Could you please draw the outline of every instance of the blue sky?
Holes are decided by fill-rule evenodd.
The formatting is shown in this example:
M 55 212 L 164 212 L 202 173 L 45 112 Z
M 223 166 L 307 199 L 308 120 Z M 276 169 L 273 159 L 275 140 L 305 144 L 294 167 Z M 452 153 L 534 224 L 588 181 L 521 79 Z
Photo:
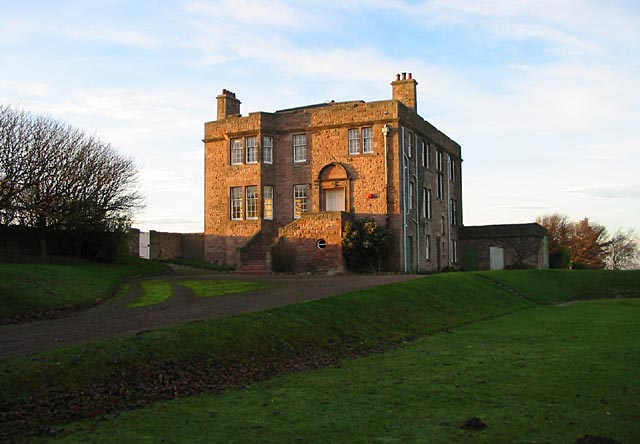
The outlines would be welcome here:
M 203 122 L 215 119 L 215 97 L 224 88 L 234 91 L 242 102 L 242 114 L 337 100 L 379 100 L 391 98 L 390 83 L 398 72 L 412 72 L 418 84 L 418 113 L 463 146 L 464 224 L 531 222 L 539 215 L 558 211 L 574 219 L 588 217 L 614 230 L 619 227 L 640 229 L 640 1 L 519 0 L 349 0 L 95 1 L 0 1 L 0 101 L 51 116 L 95 134 L 138 162 L 146 208 L 135 217 L 138 228 L 165 231 L 201 231 L 203 226 Z

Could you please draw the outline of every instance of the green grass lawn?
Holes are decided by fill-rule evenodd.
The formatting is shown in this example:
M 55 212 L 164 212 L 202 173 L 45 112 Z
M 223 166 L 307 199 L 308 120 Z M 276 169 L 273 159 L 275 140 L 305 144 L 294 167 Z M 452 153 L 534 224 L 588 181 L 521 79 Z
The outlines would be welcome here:
M 189 288 L 196 297 L 213 297 L 228 294 L 237 293 L 260 289 L 269 287 L 267 285 L 258 283 L 229 280 L 189 280 L 185 281 L 179 281 L 178 284 Z M 159 279 L 140 281 L 142 293 L 138 299 L 127 306 L 130 308 L 135 308 L 161 304 L 173 296 L 173 287 L 169 282 Z
M 186 281 L 180 281 L 179 284 L 189 288 L 196 297 L 213 297 L 227 294 L 244 292 L 266 288 L 270 287 L 265 284 L 253 282 L 247 282 L 231 280 L 190 280 Z
M 164 262 L 191 267 L 198 269 L 202 269 L 207 270 L 221 272 L 229 272 L 234 270 L 234 267 L 230 266 L 207 262 L 195 259 L 179 258 L 173 259 L 164 261 Z
M 385 347 L 418 336 L 481 319 L 529 308 L 535 305 L 474 274 L 451 273 L 428 277 L 356 292 L 349 294 L 242 315 L 199 322 L 45 352 L 36 355 L 0 361 L 0 401 L 18 399 L 48 387 L 70 390 L 94 384 L 109 384 L 115 376 L 157 367 L 169 362 L 188 362 L 204 360 L 219 366 L 235 366 L 253 362 L 286 361 L 296 359 L 312 350 L 320 355 L 341 357 L 364 349 Z
M 127 258 L 115 264 L 101 264 L 85 261 L 78 261 L 68 264 L 20 264 L 0 263 L 0 318 L 13 316 L 26 313 L 68 308 L 78 308 L 94 305 L 111 296 L 122 283 L 123 279 L 130 276 L 159 274 L 167 271 L 166 264 L 134 258 Z
M 49 442 L 64 443 L 197 443 L 201 442 L 252 443 L 572 443 L 585 434 L 607 436 L 628 444 L 640 442 L 640 341 L 640 300 L 619 299 L 584 302 L 565 307 L 541 307 L 471 324 L 423 338 L 394 351 L 343 362 L 340 367 L 281 377 L 254 384 L 243 390 L 231 390 L 219 395 L 206 395 L 161 403 L 114 417 L 67 426 L 72 434 Z M 462 430 L 459 425 L 471 416 L 479 418 L 489 426 L 483 431 Z
M 620 297 L 640 297 L 640 271 L 586 270 L 512 270 L 508 271 L 497 271 L 480 273 L 490 279 L 501 283 L 520 292 L 531 300 L 541 304 L 550 304 L 581 299 L 586 299 Z
M 142 291 L 141 297 L 137 300 L 129 304 L 128 307 L 133 308 L 144 307 L 161 303 L 173 296 L 173 287 L 169 282 L 158 279 L 154 279 L 150 280 L 141 281 L 140 284 Z
M 548 304 L 568 299 L 640 294 L 640 272 L 611 273 L 598 271 L 534 271 L 485 273 L 447 273 L 374 288 L 334 297 L 226 318 L 193 323 L 95 343 L 85 344 L 0 362 L 0 403 L 19 403 L 51 393 L 88 393 L 142 380 L 142 387 L 127 389 L 126 397 L 148 396 L 164 389 L 167 385 L 149 386 L 159 371 L 179 385 L 185 380 L 190 388 L 190 371 L 204 368 L 206 376 L 229 387 L 235 383 L 224 376 L 264 371 L 261 377 L 313 366 L 373 350 L 386 350 L 422 337 L 415 345 L 432 342 L 415 365 L 394 369 L 390 381 L 359 382 L 386 373 L 385 367 L 371 365 L 372 373 L 344 380 L 358 389 L 349 397 L 347 387 L 334 380 L 316 384 L 302 375 L 292 376 L 302 396 L 291 403 L 299 412 L 272 411 L 275 423 L 240 423 L 213 406 L 209 417 L 181 418 L 186 424 L 173 425 L 180 431 L 198 422 L 222 416 L 229 426 L 259 431 L 275 430 L 274 437 L 289 433 L 307 443 L 310 435 L 326 436 L 351 424 L 358 430 L 378 430 L 365 441 L 342 440 L 346 442 L 419 442 L 413 438 L 392 438 L 403 429 L 433 433 L 429 403 L 458 405 L 454 412 L 438 422 L 439 427 L 458 434 L 446 442 L 464 442 L 456 423 L 476 414 L 490 424 L 490 430 L 500 430 L 500 424 L 499 408 L 514 416 L 516 410 L 536 405 L 531 417 L 532 438 L 528 441 L 476 441 L 481 442 L 566 442 L 562 440 L 539 438 L 546 421 L 559 421 L 550 416 L 540 419 L 543 409 L 554 413 L 561 398 L 573 410 L 587 391 L 616 391 L 621 383 L 637 378 L 637 351 L 624 334 L 637 335 L 638 302 L 631 300 L 598 301 L 563 307 L 541 306 L 532 301 Z M 402 408 L 407 393 L 383 395 L 391 398 L 375 398 L 377 387 L 401 385 L 413 378 L 443 394 L 443 399 L 418 391 L 431 402 Z M 305 419 L 288 416 L 312 409 L 312 416 L 326 414 L 317 404 L 325 403 L 342 414 L 304 430 Z M 575 390 L 574 379 L 583 385 L 591 384 L 585 375 L 577 379 L 574 371 L 593 368 L 594 387 L 573 394 L 572 400 L 559 386 L 559 380 Z M 234 391 L 207 401 L 216 405 L 249 396 L 250 392 Z M 549 384 L 544 390 L 527 392 L 528 381 L 545 383 L 539 372 L 546 372 Z M 403 350 L 360 360 L 387 359 L 401 361 Z M 382 418 L 382 410 L 393 417 L 395 410 L 402 410 L 396 426 Z M 475 409 L 463 409 L 471 387 L 483 396 L 469 399 Z M 601 373 L 610 366 L 613 385 L 604 387 Z M 317 399 L 314 395 L 320 385 L 327 385 L 327 398 Z M 615 368 L 618 354 L 634 367 Z M 513 380 L 500 380 L 498 373 L 472 373 L 489 370 L 513 376 Z M 85 407 L 99 413 L 101 397 Z M 240 416 L 253 407 L 240 404 L 234 414 Z M 161 409 L 199 401 L 185 398 Z M 558 396 L 553 402 L 541 397 L 546 390 Z M 634 387 L 624 389 L 631 399 L 639 397 Z M 352 400 L 332 405 L 330 398 Z M 378 423 L 390 428 L 388 434 L 376 427 Z M 558 365 L 572 365 L 564 370 L 553 371 Z M 454 333 L 425 337 L 445 330 Z M 371 419 L 360 409 L 373 411 Z M 344 362 L 344 369 L 352 368 L 351 361 Z M 602 394 L 603 406 L 611 401 Z M 253 387 L 269 387 L 269 383 L 258 384 Z M 334 369 L 344 379 L 343 369 Z M 608 349 L 607 361 L 600 356 Z M 305 393 L 305 385 L 316 388 Z M 624 438 L 626 430 L 614 437 Z M 418 368 L 423 376 L 411 373 Z M 408 420 L 417 417 L 415 426 Z M 332 391 L 333 384 L 342 389 Z M 112 405 L 119 397 L 107 401 Z M 487 430 L 477 436 L 488 436 Z M 343 435 L 332 435 L 334 441 Z

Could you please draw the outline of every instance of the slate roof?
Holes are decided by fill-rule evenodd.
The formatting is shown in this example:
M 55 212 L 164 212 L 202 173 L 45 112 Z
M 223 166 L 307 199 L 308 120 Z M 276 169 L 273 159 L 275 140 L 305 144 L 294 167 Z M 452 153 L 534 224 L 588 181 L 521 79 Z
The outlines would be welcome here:
M 511 237 L 521 237 L 528 236 L 543 237 L 547 235 L 547 231 L 544 227 L 537 223 L 528 223 L 524 224 L 512 224 L 494 225 L 472 226 L 464 226 L 459 229 L 458 234 L 459 239 L 464 239 L 468 240 L 477 239 L 487 239 Z

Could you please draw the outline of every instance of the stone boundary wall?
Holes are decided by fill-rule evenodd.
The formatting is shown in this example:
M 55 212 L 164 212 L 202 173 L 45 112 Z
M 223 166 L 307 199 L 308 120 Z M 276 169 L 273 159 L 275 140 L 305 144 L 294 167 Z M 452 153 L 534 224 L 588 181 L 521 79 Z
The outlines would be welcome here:
M 204 260 L 204 237 L 203 233 L 176 233 L 162 232 L 150 230 L 150 259 L 157 260 L 165 260 L 182 258 L 191 259 Z M 140 229 L 132 229 L 130 234 L 129 243 L 129 250 L 130 254 L 135 256 L 139 254 L 139 247 Z

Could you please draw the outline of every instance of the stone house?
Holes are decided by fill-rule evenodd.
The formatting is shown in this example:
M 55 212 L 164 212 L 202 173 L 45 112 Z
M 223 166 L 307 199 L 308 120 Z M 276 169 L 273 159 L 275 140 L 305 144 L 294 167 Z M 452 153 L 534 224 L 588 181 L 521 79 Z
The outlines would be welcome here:
M 482 270 L 496 270 L 508 268 L 520 268 L 524 267 L 542 269 L 549 268 L 549 262 L 547 229 L 536 223 L 528 223 L 526 224 L 490 225 L 482 226 L 464 226 L 459 231 L 460 245 L 462 252 L 461 268 L 467 271 Z
M 417 113 L 417 83 L 410 74 L 404 73 L 391 82 L 392 99 L 377 101 L 330 102 L 269 112 L 255 112 L 245 116 L 240 115 L 240 102 L 233 92 L 224 89 L 217 99 L 217 119 L 204 124 L 205 164 L 205 260 L 235 266 L 237 270 L 247 272 L 267 272 L 271 270 L 271 246 L 275 244 L 288 246 L 295 272 L 344 272 L 341 243 L 345 223 L 353 218 L 372 217 L 392 231 L 394 238 L 390 266 L 395 270 L 407 272 L 433 272 L 449 266 L 458 267 L 460 258 L 458 229 L 462 226 L 461 147 Z

